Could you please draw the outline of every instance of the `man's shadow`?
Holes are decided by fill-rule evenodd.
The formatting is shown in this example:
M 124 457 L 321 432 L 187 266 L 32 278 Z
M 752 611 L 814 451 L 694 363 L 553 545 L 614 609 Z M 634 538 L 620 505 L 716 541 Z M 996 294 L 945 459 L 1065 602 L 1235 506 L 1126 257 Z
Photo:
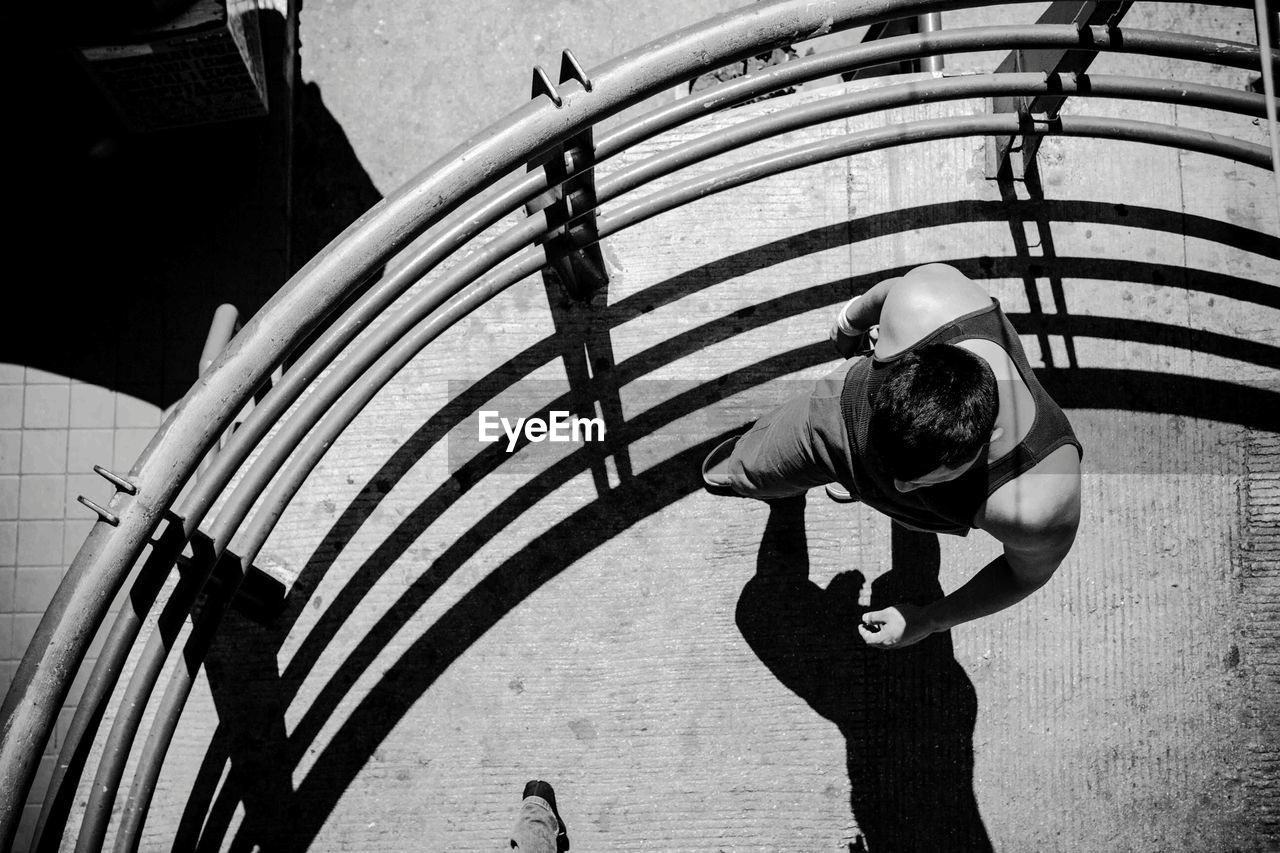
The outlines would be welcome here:
M 840 573 L 825 590 L 810 580 L 804 515 L 805 499 L 774 501 L 758 555 L 756 575 L 746 584 L 737 606 L 736 621 L 749 646 L 780 681 L 838 727 L 846 738 L 852 809 L 870 853 L 889 851 L 990 851 L 991 847 L 973 792 L 973 737 L 977 708 L 975 688 L 954 657 L 950 632 L 937 633 L 910 647 L 887 651 L 867 647 L 855 628 L 863 612 L 902 602 L 922 604 L 943 596 L 938 577 L 940 554 L 937 537 L 892 526 L 892 568 L 872 584 L 870 609 L 858 604 L 865 577 L 857 569 Z

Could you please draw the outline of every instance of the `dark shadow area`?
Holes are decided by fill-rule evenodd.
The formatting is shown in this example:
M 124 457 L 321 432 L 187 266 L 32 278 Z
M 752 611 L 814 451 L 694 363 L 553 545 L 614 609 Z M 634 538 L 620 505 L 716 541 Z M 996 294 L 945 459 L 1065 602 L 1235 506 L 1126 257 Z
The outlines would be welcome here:
M 597 319 L 608 304 L 608 281 L 584 301 L 572 299 L 555 268 L 548 267 L 542 274 L 544 288 L 556 332 L 554 336 L 569 385 L 569 411 L 584 418 L 595 418 L 597 402 L 608 433 L 622 426 L 625 420 L 618 384 L 608 376 L 617 368 L 608 326 L 598 324 Z M 623 481 L 633 476 L 628 448 L 611 448 L 608 452 L 598 445 L 586 445 L 596 452 L 590 468 L 596 490 L 602 493 L 610 489 L 606 458 L 612 452 L 618 478 Z
M 285 59 L 295 52 L 287 20 L 276 11 L 258 12 L 271 112 L 263 117 L 144 133 L 126 132 L 79 58 L 75 44 L 95 44 L 94 33 L 77 32 L 53 20 L 34 21 L 14 47 L 21 70 L 10 79 L 37 80 L 36 87 L 19 88 L 16 189 L 11 205 L 20 217 L 17 245 L 44 263 L 28 267 L 18 284 L 24 320 L 0 340 L 0 361 L 44 369 L 129 394 L 163 407 L 177 401 L 195 380 L 200 353 L 217 305 L 235 304 L 244 320 L 253 315 L 301 263 L 381 198 L 313 83 L 290 91 L 289 78 L 301 80 Z
M 973 734 L 977 712 L 976 690 L 954 657 L 950 632 L 937 633 L 910 647 L 890 652 L 867 647 L 855 628 L 863 612 L 903 602 L 923 605 L 944 595 L 938 580 L 940 554 L 937 537 L 892 526 L 892 568 L 872 582 L 869 609 L 858 604 L 867 578 L 856 568 L 840 573 L 825 590 L 809 579 L 804 497 L 772 502 L 753 577 L 746 585 L 737 604 L 736 621 L 745 640 L 778 680 L 839 728 L 846 739 L 852 811 L 871 851 L 979 851 L 992 849 L 973 793 Z
M 214 800 L 210 813 L 230 817 L 238 803 L 244 802 L 245 819 L 229 843 L 219 834 L 227 831 L 227 822 L 204 826 L 199 849 L 245 851 L 255 849 L 305 851 L 350 782 L 390 731 L 430 685 L 480 637 L 528 595 L 600 544 L 699 488 L 697 464 L 716 441 L 699 444 L 642 473 L 553 526 L 517 554 L 505 560 L 415 640 L 356 706 L 315 760 L 316 764 L 297 788 L 282 799 L 271 778 L 286 779 L 327 715 L 308 713 L 284 740 L 261 743 L 260 733 L 241 728 L 241 720 L 220 714 L 221 726 L 237 730 L 232 739 L 258 748 L 257 767 L 270 754 L 279 765 L 267 778 L 250 773 L 232 775 Z M 225 694 L 242 691 L 241 703 L 264 700 L 258 688 L 269 683 L 261 670 L 251 675 L 246 658 L 224 658 L 223 671 L 228 679 L 214 689 Z M 276 650 L 264 644 L 278 641 L 278 634 L 237 624 L 220 632 L 227 640 L 222 653 L 258 642 L 273 668 Z M 435 589 L 456 566 L 459 554 L 453 553 L 427 570 L 414 597 Z M 345 672 L 330 682 L 319 702 L 323 707 L 351 687 Z M 482 536 L 495 532 L 485 525 L 468 533 L 465 551 L 473 552 Z M 300 682 L 283 681 L 274 686 L 276 697 L 292 695 Z M 542 499 L 546 485 L 538 482 L 535 495 L 521 496 L 520 503 Z M 211 751 L 205 762 L 221 766 L 228 756 Z M 204 815 L 191 813 L 183 828 L 197 828 Z M 264 722 L 260 714 L 253 715 L 248 724 Z M 249 627 L 241 638 L 229 632 Z M 268 704 L 284 708 L 275 697 Z M 238 754 L 230 753 L 233 769 Z M 382 635 L 382 622 L 373 632 Z
M 290 731 L 282 720 L 304 679 L 374 585 L 449 507 L 511 457 L 494 444 L 467 461 L 402 518 L 335 596 L 321 603 L 311 597 L 328 569 L 392 489 L 424 454 L 495 395 L 567 351 L 558 333 L 521 352 L 450 400 L 397 449 L 340 515 L 301 571 L 279 620 L 266 628 L 230 615 L 209 657 L 209 678 L 222 724 L 184 818 L 180 837 L 206 848 L 304 850 L 376 747 L 449 665 L 528 594 L 610 538 L 699 489 L 698 464 L 713 445 L 744 426 L 722 417 L 674 456 L 616 486 L 542 533 L 496 568 L 423 633 L 360 700 L 295 789 L 292 772 L 353 686 L 418 609 L 467 561 L 556 489 L 600 464 L 600 448 L 577 450 L 532 476 L 459 536 L 446 542 L 375 623 L 354 641 L 346 658 Z M 1054 367 L 1038 375 L 1063 406 L 1181 414 L 1229 425 L 1280 431 L 1280 394 L 1230 383 L 1118 369 Z M 978 219 L 1008 220 L 1007 203 L 974 202 L 912 209 L 823 228 L 717 260 L 610 305 L 584 306 L 570 324 L 568 340 L 581 347 L 585 338 L 692 293 L 791 257 L 825 250 L 850 233 L 876 234 Z M 572 393 L 615 400 L 621 388 L 692 352 L 784 318 L 833 305 L 905 267 L 812 285 L 688 329 L 591 377 L 579 376 Z M 919 656 L 878 703 L 924 696 L 914 723 L 935 740 L 911 741 L 912 733 L 886 731 L 881 739 L 905 752 L 930 750 L 959 779 L 971 763 L 972 708 L 963 710 L 964 679 L 944 638 L 903 654 Z M 1162 284 L 1280 307 L 1270 286 L 1212 272 L 1116 260 L 979 256 L 947 260 L 976 280 L 1025 277 L 1030 263 L 1050 265 L 1053 277 Z M 690 388 L 608 432 L 603 452 L 624 457 L 631 443 L 687 416 L 784 376 L 832 360 L 827 343 L 815 341 Z M 1172 232 L 1200 233 L 1280 258 L 1280 240 L 1173 212 L 1076 202 L 1038 202 L 1048 216 L 1087 222 L 1124 222 Z M 1134 334 L 1140 340 L 1209 351 L 1257 363 L 1276 364 L 1276 348 L 1162 324 L 1139 324 Z M 858 780 L 876 754 L 853 746 L 867 741 L 833 689 L 794 681 L 820 712 L 845 715 L 854 794 L 867 812 L 877 795 Z M 981 820 L 969 824 L 961 785 L 918 792 L 905 777 L 893 781 L 907 809 L 940 808 L 955 817 L 958 837 L 977 838 Z M 932 572 L 893 572 L 872 590 L 877 599 L 936 593 L 936 543 Z M 1126 322 L 1077 317 L 1014 316 L 1020 331 L 1035 323 L 1062 323 L 1097 336 L 1129 339 Z M 303 609 L 315 606 L 325 611 L 279 672 L 278 655 Z M 821 594 L 834 620 L 857 595 L 851 576 Z M 947 716 L 925 687 L 936 681 L 957 704 L 960 722 Z M 929 564 L 929 550 L 895 538 L 895 555 Z M 882 802 L 889 833 L 906 818 Z M 240 803 L 245 816 L 233 839 L 224 838 Z M 227 782 L 217 789 L 218 772 L 231 761 Z M 850 662 L 856 658 L 850 650 L 824 647 Z M 856 712 L 864 722 L 874 719 L 870 705 Z

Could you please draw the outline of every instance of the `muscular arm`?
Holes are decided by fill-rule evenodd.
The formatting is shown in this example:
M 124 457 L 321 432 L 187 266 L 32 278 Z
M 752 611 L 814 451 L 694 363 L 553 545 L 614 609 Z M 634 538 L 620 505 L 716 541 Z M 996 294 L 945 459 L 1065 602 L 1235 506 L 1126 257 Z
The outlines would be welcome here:
M 840 356 L 847 358 L 865 352 L 875 344 L 882 307 L 890 289 L 903 279 L 896 277 L 881 281 L 865 292 L 855 297 L 841 307 L 831 327 L 829 337 Z M 871 332 L 869 341 L 863 336 Z
M 847 358 L 855 353 L 861 334 L 874 329 L 875 352 L 882 357 L 899 352 L 951 319 L 989 304 L 989 296 L 955 268 L 945 264 L 935 263 L 914 268 L 901 276 L 883 280 L 842 306 L 831 328 L 830 338 L 841 355 Z
M 859 331 L 864 331 L 879 322 L 882 307 L 891 288 L 901 281 L 903 277 L 895 277 L 881 281 L 864 293 L 855 297 L 842 307 L 843 316 L 850 326 Z
M 1074 447 L 1064 447 L 1052 454 L 1034 470 L 1006 486 L 1007 494 L 995 494 L 979 520 L 980 526 L 1003 543 L 1003 553 L 980 570 L 968 582 L 950 594 L 926 606 L 899 605 L 863 615 L 863 624 L 879 622 L 884 626 L 877 632 L 859 629 L 868 644 L 884 648 L 907 646 L 933 633 L 992 614 L 1016 604 L 1047 583 L 1071 549 L 1078 528 L 1080 507 L 1078 458 Z
M 1020 546 L 1006 542 L 1003 554 L 989 563 L 962 586 L 949 595 L 923 608 L 922 618 L 930 632 L 947 630 L 959 624 L 996 613 L 1022 600 L 1047 583 L 1064 559 L 1074 540 L 1076 527 L 1063 525 L 1060 529 L 1038 532 L 1032 541 Z

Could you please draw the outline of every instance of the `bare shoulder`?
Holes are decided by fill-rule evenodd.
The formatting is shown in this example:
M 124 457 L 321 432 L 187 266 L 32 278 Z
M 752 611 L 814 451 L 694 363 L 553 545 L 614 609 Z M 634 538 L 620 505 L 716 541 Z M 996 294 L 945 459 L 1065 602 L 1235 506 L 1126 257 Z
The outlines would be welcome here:
M 885 298 L 880 317 L 880 329 L 876 352 L 881 357 L 890 356 L 909 347 L 949 321 L 990 305 L 990 298 L 986 291 L 955 268 L 947 264 L 935 263 L 914 268 L 895 281 Z
M 1074 446 L 1068 445 L 1057 449 L 1035 466 L 999 488 L 988 499 L 975 519 L 975 526 L 985 530 L 1008 546 L 1021 549 L 1038 549 L 1042 547 L 1071 547 L 1080 518 L 1080 469 L 1078 453 Z

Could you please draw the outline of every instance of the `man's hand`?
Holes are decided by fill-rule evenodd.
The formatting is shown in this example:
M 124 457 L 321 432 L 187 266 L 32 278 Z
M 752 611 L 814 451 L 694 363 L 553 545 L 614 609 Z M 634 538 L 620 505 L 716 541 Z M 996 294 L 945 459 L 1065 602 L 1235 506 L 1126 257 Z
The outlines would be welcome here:
M 865 613 L 857 629 L 867 645 L 882 649 L 899 648 L 916 643 L 933 633 L 935 629 L 929 622 L 923 608 L 904 603 L 896 606 Z M 880 630 L 872 631 L 868 626 L 878 625 Z
M 849 335 L 833 324 L 829 334 L 829 338 L 842 358 L 851 358 L 857 355 L 866 355 L 873 351 L 879 332 L 879 325 L 873 326 L 865 332 L 859 332 L 854 335 Z

